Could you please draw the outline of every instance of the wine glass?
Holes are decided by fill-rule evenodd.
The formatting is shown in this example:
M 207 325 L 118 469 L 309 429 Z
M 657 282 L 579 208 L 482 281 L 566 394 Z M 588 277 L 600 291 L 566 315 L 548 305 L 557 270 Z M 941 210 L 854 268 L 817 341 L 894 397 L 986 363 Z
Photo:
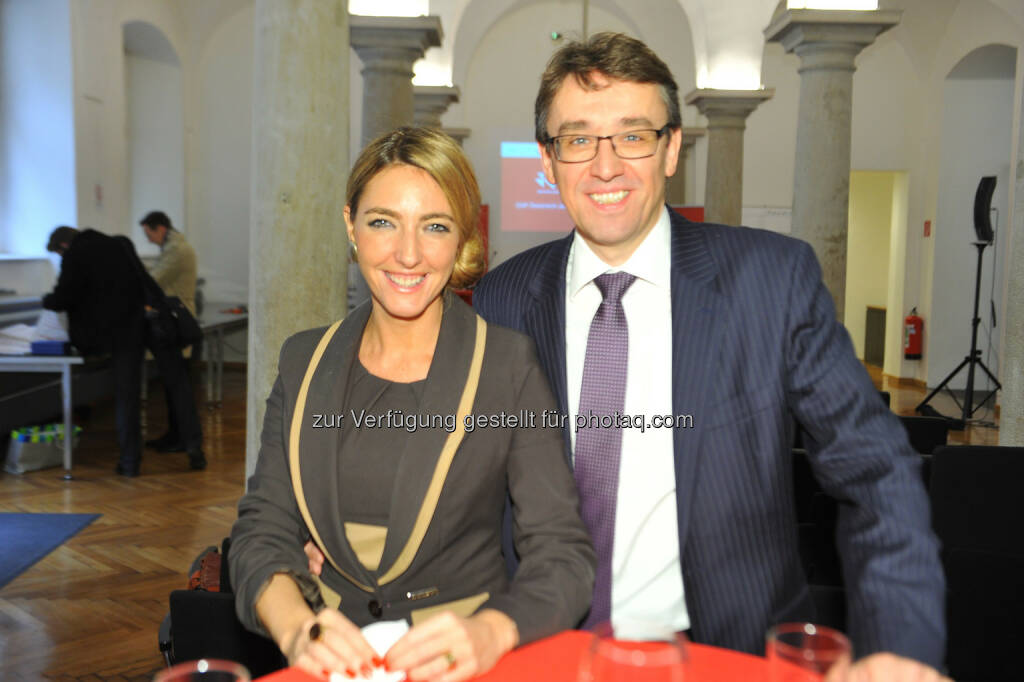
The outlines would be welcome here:
M 160 672 L 154 677 L 153 682 L 250 682 L 251 678 L 247 669 L 242 665 L 229 661 L 213 659 L 201 659 L 197 661 L 183 662 Z
M 635 621 L 617 621 L 613 623 L 604 623 L 597 626 L 581 661 L 578 682 L 683 682 L 688 658 L 685 636 L 665 626 Z
M 831 628 L 810 623 L 783 623 L 768 630 L 766 637 L 766 653 L 773 682 L 819 682 L 835 667 L 849 667 L 852 656 L 852 649 L 848 638 L 840 632 Z

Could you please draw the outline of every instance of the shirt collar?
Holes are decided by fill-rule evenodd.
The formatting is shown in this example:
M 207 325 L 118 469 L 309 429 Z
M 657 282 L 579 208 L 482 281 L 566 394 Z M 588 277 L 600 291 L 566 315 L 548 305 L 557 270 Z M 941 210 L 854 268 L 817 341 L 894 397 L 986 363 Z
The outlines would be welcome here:
M 611 267 L 596 255 L 577 230 L 575 231 L 569 259 L 567 282 L 569 297 L 573 298 L 588 284 L 601 274 L 620 271 L 627 272 L 656 286 L 668 289 L 670 285 L 671 261 L 670 263 L 671 241 L 670 220 L 667 207 L 663 207 L 653 228 L 626 262 L 617 267 Z

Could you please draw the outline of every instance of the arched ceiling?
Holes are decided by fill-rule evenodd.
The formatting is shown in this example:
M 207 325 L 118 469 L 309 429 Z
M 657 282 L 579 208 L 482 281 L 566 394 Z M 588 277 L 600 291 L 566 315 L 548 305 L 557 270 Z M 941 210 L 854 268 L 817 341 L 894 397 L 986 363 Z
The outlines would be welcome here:
M 697 86 L 727 89 L 755 89 L 760 87 L 761 61 L 764 47 L 763 30 L 770 22 L 779 0 L 664 0 L 682 9 L 685 25 L 679 31 L 689 31 L 693 43 Z M 416 83 L 444 85 L 458 83 L 465 73 L 465 65 L 459 62 L 471 55 L 489 26 L 511 11 L 542 0 L 429 0 L 429 12 L 440 17 L 447 37 L 442 47 L 430 50 L 416 66 Z M 645 35 L 644 23 L 662 21 L 668 13 L 659 1 L 649 0 L 643 4 L 621 0 L 590 0 L 590 4 L 610 12 L 635 29 L 637 35 Z M 376 0 L 372 5 L 379 12 L 395 13 L 408 6 L 410 13 L 421 13 L 422 0 Z M 350 7 L 366 9 L 365 0 L 350 0 Z M 582 24 L 583 0 L 579 0 Z
M 144 21 L 128 21 L 123 24 L 123 33 L 124 49 L 126 53 L 135 55 L 177 66 L 181 65 L 178 55 L 168 39 L 161 30 L 152 24 Z

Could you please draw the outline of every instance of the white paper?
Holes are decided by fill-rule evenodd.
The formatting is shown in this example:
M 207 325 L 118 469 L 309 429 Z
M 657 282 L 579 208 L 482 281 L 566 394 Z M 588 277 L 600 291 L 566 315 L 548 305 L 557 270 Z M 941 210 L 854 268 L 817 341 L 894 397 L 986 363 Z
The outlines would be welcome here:
M 35 328 L 25 324 L 15 324 L 6 327 L 0 328 L 0 336 L 6 341 L 19 341 L 28 343 L 34 340 Z
M 382 659 L 387 652 L 409 629 L 408 623 L 404 620 L 377 622 L 364 627 L 361 631 L 367 641 Z M 373 675 L 369 678 L 357 675 L 357 680 L 370 680 L 370 682 L 399 682 L 405 678 L 405 673 L 401 671 L 388 672 L 383 668 L 375 668 Z M 350 678 L 344 677 L 341 673 L 335 672 L 329 676 L 329 682 L 351 682 Z
M 44 309 L 40 314 L 36 324 L 32 340 L 42 340 L 67 341 L 69 340 L 67 329 L 66 314 Z
M 24 324 L 16 324 L 0 328 L 0 354 L 19 355 L 29 354 L 31 351 L 31 344 L 34 328 Z

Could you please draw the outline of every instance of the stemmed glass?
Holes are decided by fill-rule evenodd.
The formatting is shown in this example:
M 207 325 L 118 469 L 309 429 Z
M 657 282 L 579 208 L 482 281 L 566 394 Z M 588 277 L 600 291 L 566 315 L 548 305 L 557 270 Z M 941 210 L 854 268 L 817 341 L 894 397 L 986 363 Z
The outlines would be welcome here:
M 683 682 L 688 658 L 685 636 L 663 626 L 637 622 L 617 622 L 613 624 L 604 623 L 595 628 L 592 639 L 581 660 L 578 682 Z
M 243 666 L 234 662 L 214 659 L 202 659 L 200 660 L 181 663 L 160 672 L 154 677 L 153 682 L 250 682 L 251 678 L 247 669 Z
M 819 682 L 834 668 L 849 667 L 853 655 L 849 639 L 840 632 L 831 628 L 810 623 L 786 623 L 770 628 L 766 636 L 766 654 L 771 672 L 771 682 Z

